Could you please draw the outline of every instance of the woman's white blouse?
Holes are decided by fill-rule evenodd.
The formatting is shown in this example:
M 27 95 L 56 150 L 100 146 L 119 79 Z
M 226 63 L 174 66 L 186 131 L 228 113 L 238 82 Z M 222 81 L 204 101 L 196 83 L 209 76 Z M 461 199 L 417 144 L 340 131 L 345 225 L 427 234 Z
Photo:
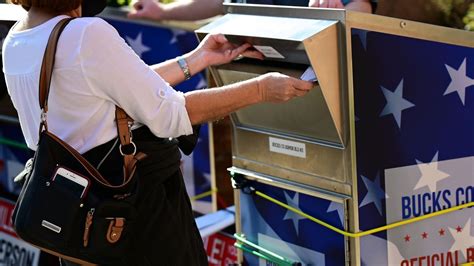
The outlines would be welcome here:
M 136 122 L 147 125 L 156 136 L 165 138 L 192 134 L 192 127 L 185 106 L 185 99 L 182 93 L 176 91 L 136 55 L 111 25 L 99 18 L 78 18 L 68 24 L 59 39 L 48 104 L 49 109 L 47 118 L 49 130 L 61 138 L 81 153 L 85 152 L 116 137 L 117 131 L 115 124 L 115 105 L 122 107 Z M 53 28 L 64 16 L 58 16 L 34 28 L 22 31 L 11 31 L 3 42 L 3 66 L 9 94 L 18 113 L 21 126 L 28 147 L 35 150 L 38 140 L 38 131 L 41 112 L 38 101 L 38 92 L 39 74 L 47 40 Z

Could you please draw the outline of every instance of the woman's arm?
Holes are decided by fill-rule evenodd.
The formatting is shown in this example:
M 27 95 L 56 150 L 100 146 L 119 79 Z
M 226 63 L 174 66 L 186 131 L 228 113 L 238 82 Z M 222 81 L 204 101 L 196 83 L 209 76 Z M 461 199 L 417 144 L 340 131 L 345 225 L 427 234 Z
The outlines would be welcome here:
M 153 70 L 157 73 L 167 82 L 172 86 L 174 86 L 185 80 L 185 76 L 184 73 L 177 62 L 177 58 L 174 58 L 161 63 L 150 66 Z M 205 69 L 208 65 L 202 60 L 200 60 L 198 55 L 191 53 L 187 53 L 189 54 L 183 55 L 183 57 L 187 64 L 189 68 L 190 74 L 193 75 Z
M 237 110 L 250 105 L 262 102 L 271 102 L 276 103 L 285 102 L 295 97 L 304 95 L 312 89 L 313 85 L 312 83 L 289 77 L 279 73 L 269 73 L 258 77 L 218 88 L 203 90 L 192 91 L 185 94 L 186 103 L 186 107 L 190 120 L 193 125 L 208 121 L 219 119 Z
M 356 11 L 370 13 L 372 13 L 372 6 L 369 0 L 353 0 L 345 6 L 346 9 Z
M 160 3 L 155 0 L 138 0 L 133 6 L 134 10 L 129 13 L 128 18 L 137 18 L 157 20 L 190 20 L 188 21 L 204 19 L 222 14 L 223 10 L 222 4 L 224 0 L 196 0 L 178 1 L 167 4 Z
M 308 6 L 310 7 L 331 8 L 344 8 L 348 10 L 350 10 L 362 12 L 372 13 L 372 6 L 369 0 L 353 0 L 344 6 L 341 0 L 310 0 Z
M 197 48 L 183 56 L 189 68 L 190 74 L 193 75 L 212 65 L 218 65 L 230 62 L 232 60 L 238 56 L 241 55 L 254 58 L 263 59 L 263 55 L 258 51 L 250 49 L 251 45 L 247 44 L 238 45 L 230 43 L 223 34 L 208 34 L 203 40 Z M 182 82 L 185 78 L 184 74 L 177 62 L 177 59 L 171 59 L 161 63 L 150 66 L 156 72 L 166 81 L 172 86 Z
M 174 90 L 155 72 L 163 72 L 170 79 L 182 79 L 184 76 L 176 63 L 172 65 L 168 62 L 158 65 L 158 71 L 154 71 L 140 59 L 111 26 L 101 19 L 90 19 L 94 22 L 85 30 L 81 44 L 81 65 L 83 74 L 89 85 L 90 93 L 94 96 L 104 99 L 104 104 L 111 102 L 121 107 L 136 121 L 148 126 L 155 135 L 161 137 L 175 137 L 192 133 L 192 124 L 196 124 L 222 117 L 242 107 L 261 102 L 279 102 L 286 101 L 294 97 L 304 95 L 313 87 L 311 83 L 276 73 L 271 73 L 246 81 L 218 88 L 194 91 L 183 94 Z M 214 58 L 206 63 L 214 62 L 219 63 L 229 59 L 233 53 L 229 52 L 226 58 L 206 49 L 208 42 L 203 42 L 201 48 L 197 54 L 203 56 L 210 52 L 208 58 Z M 247 49 L 248 45 L 243 45 L 241 49 Z M 167 70 L 167 66 L 174 70 Z

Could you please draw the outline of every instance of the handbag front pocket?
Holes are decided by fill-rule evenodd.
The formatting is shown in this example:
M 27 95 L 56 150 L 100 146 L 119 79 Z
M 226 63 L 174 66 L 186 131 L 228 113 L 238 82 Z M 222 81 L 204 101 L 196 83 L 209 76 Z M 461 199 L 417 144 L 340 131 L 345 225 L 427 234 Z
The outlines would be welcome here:
M 30 236 L 34 236 L 37 240 L 33 243 L 44 243 L 43 247 L 52 247 L 57 248 L 59 247 L 68 248 L 72 234 L 76 233 L 75 229 L 80 222 L 83 210 L 83 205 L 80 198 L 71 191 L 66 188 L 52 182 L 46 182 L 44 186 L 39 186 L 35 192 L 33 197 L 29 197 L 29 200 L 36 201 L 36 204 L 32 204 L 35 208 L 28 211 L 24 221 L 28 221 L 28 228 L 23 229 L 30 231 Z
M 104 258 L 105 261 L 114 259 L 127 252 L 125 252 L 131 243 L 133 235 L 135 211 L 134 207 L 124 202 L 114 202 L 112 201 L 103 203 L 96 209 L 90 209 L 87 214 L 84 225 L 83 246 L 82 251 L 88 256 L 94 256 L 99 255 Z

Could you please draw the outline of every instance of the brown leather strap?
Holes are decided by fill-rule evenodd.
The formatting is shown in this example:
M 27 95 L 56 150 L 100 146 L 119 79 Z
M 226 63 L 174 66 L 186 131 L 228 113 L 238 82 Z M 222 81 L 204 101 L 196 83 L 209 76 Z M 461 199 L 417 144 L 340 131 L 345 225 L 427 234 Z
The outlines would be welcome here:
M 48 110 L 48 98 L 55 59 L 56 51 L 59 38 L 60 35 L 66 26 L 73 18 L 65 18 L 60 21 L 53 29 L 49 38 L 48 41 L 43 59 L 41 68 L 39 86 L 39 104 L 44 116 L 44 121 L 41 122 L 39 131 L 40 133 L 44 127 L 44 130 L 48 131 L 47 127 L 46 114 Z M 124 157 L 124 185 L 132 177 L 136 167 L 136 163 L 140 156 L 135 156 L 136 152 L 135 144 L 132 142 L 131 129 L 131 125 L 134 121 L 120 107 L 116 106 L 116 123 L 118 131 L 118 135 L 121 143 L 120 150 Z M 133 152 L 122 153 L 122 149 L 126 148 L 130 149 L 130 145 L 133 145 Z M 94 168 L 94 172 L 98 172 Z
M 58 41 L 60 35 L 66 26 L 73 18 L 65 18 L 60 21 L 53 29 L 49 38 L 48 41 L 43 59 L 42 64 L 40 75 L 39 90 L 39 102 L 40 108 L 47 112 L 48 108 L 47 104 L 52 74 L 55 61 L 55 57 L 57 46 Z
M 136 153 L 136 145 L 132 142 L 131 127 L 133 120 L 132 118 L 128 116 L 124 110 L 117 106 L 116 107 L 116 123 L 118 132 L 118 136 L 120 141 L 120 146 L 119 148 L 121 153 L 124 158 L 124 178 L 123 183 L 127 182 L 128 179 L 132 177 L 132 173 L 136 165 L 136 159 L 133 157 Z

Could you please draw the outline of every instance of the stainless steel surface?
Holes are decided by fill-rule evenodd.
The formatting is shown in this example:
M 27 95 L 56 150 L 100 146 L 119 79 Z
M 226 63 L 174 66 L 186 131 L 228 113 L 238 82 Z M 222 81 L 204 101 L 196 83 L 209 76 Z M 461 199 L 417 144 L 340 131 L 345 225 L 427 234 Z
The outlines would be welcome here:
M 252 15 L 267 16 L 281 17 L 304 18 L 314 19 L 314 18 L 326 20 L 336 20 L 344 23 L 345 15 L 345 10 L 340 9 L 320 8 L 312 8 L 287 6 L 269 5 L 246 4 L 246 5 L 228 3 L 224 5 L 224 13 L 232 13 Z
M 334 192 L 335 191 L 325 190 L 318 187 L 308 185 L 290 181 L 273 176 L 265 175 L 258 172 L 248 170 L 240 168 L 234 166 L 228 169 L 229 172 L 244 175 L 247 179 L 256 181 L 273 186 L 285 189 L 287 189 L 302 193 L 309 194 L 309 193 L 313 196 L 335 202 L 345 204 L 350 197 L 346 195 Z
M 340 146 L 340 140 L 338 134 L 323 96 L 320 85 L 316 85 L 314 89 L 304 97 L 298 98 L 283 104 L 265 103 L 248 107 L 239 111 L 232 115 L 233 120 L 236 126 L 243 129 L 256 130 L 284 135 L 290 137 L 314 141 L 318 140 L 322 142 L 331 143 L 336 146 Z M 236 63 L 216 70 L 223 84 L 229 84 L 255 77 L 266 72 L 275 71 L 299 78 L 305 69 L 291 68 L 286 69 L 280 67 L 270 66 L 248 65 L 240 63 Z
M 199 31 L 207 32 L 211 30 L 225 34 L 263 38 L 282 40 L 296 41 L 301 42 L 322 31 L 337 22 L 333 20 L 308 19 L 300 18 L 292 18 L 265 16 L 260 16 L 240 14 L 226 14 L 225 16 L 199 29 Z
M 337 20 L 306 19 L 264 16 L 233 14 L 228 14 L 223 17 L 198 30 L 198 37 L 202 39 L 207 33 L 216 32 L 225 34 L 228 39 L 236 43 L 248 42 L 256 46 L 270 47 L 276 51 L 277 56 L 267 56 L 263 63 L 256 60 L 245 60 L 231 63 L 224 66 L 214 67 L 213 72 L 222 85 L 250 78 L 271 71 L 278 71 L 298 78 L 308 66 L 312 65 L 318 77 L 319 83 L 318 89 L 306 96 L 281 105 L 269 104 L 263 104 L 251 107 L 238 112 L 233 116 L 235 124 L 242 128 L 260 129 L 264 131 L 279 132 L 290 137 L 300 137 L 307 140 L 317 140 L 327 143 L 331 143 L 338 147 L 344 147 L 343 115 L 341 85 L 346 83 L 341 81 L 340 62 L 342 57 L 339 53 Z
M 234 134 L 233 151 L 233 165 L 240 168 L 251 170 L 301 183 L 307 184 L 347 195 L 351 195 L 351 185 L 348 181 L 348 166 L 345 160 L 345 151 L 343 150 L 317 144 L 305 143 L 306 153 L 306 158 L 293 157 L 283 154 L 269 151 L 269 135 L 259 132 L 254 132 L 246 130 L 239 130 L 237 127 Z M 304 142 L 296 140 L 295 142 Z
M 337 21 L 329 20 L 306 19 L 248 15 L 236 14 L 227 14 L 219 19 L 214 21 L 198 30 L 197 34 L 213 32 L 218 32 L 226 35 L 228 39 L 235 43 L 241 43 L 248 42 L 254 45 L 265 46 L 269 46 L 276 50 L 280 54 L 282 58 L 275 57 L 266 59 L 270 60 L 297 63 L 309 65 L 310 63 L 305 51 L 304 45 L 301 45 L 303 41 L 323 31 L 327 28 L 337 23 Z
M 345 38 L 343 34 L 344 10 L 330 10 L 233 4 L 225 7 L 229 13 L 196 31 L 198 38 L 203 39 L 207 34 L 216 32 L 225 34 L 228 39 L 236 43 L 248 42 L 256 46 L 270 47 L 277 53 L 266 56 L 264 61 L 248 59 L 234 61 L 228 64 L 211 68 L 211 72 L 219 85 L 225 85 L 252 78 L 265 73 L 275 71 L 299 78 L 308 66 L 312 66 L 318 78 L 318 83 L 312 91 L 303 97 L 297 98 L 283 104 L 264 103 L 242 109 L 231 116 L 234 125 L 233 136 L 233 162 L 234 166 L 282 178 L 347 195 L 351 195 L 351 183 L 353 179 L 350 175 L 350 153 L 347 132 L 349 132 L 346 88 L 345 51 Z M 281 143 L 291 142 L 304 152 L 300 155 L 293 156 L 290 152 L 275 152 L 271 145 L 282 145 L 273 143 L 274 139 Z

